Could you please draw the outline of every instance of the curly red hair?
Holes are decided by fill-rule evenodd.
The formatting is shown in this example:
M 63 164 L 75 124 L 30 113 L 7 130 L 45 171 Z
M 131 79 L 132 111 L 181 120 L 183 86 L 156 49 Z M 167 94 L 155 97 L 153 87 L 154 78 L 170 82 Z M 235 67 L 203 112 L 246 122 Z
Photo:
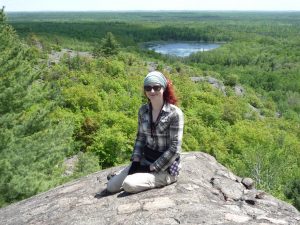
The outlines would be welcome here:
M 167 85 L 164 91 L 163 96 L 164 100 L 170 104 L 177 105 L 178 101 L 178 98 L 176 97 L 174 87 L 171 81 L 167 77 Z
M 170 104 L 172 104 L 177 106 L 178 102 L 178 98 L 176 96 L 175 92 L 174 87 L 171 80 L 166 77 L 167 81 L 167 85 L 164 91 L 163 96 L 164 101 Z M 147 98 L 146 92 L 144 90 L 144 94 Z

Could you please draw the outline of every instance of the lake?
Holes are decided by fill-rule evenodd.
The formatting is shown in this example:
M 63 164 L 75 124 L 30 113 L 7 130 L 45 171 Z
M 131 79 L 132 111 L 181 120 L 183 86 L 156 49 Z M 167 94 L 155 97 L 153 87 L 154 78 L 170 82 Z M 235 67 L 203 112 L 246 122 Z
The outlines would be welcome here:
M 207 51 L 212 50 L 217 48 L 221 45 L 219 44 L 214 43 L 194 42 L 147 42 L 149 43 L 145 43 L 145 47 L 158 53 L 175 56 L 182 57 L 186 57 L 193 53 L 201 51 Z

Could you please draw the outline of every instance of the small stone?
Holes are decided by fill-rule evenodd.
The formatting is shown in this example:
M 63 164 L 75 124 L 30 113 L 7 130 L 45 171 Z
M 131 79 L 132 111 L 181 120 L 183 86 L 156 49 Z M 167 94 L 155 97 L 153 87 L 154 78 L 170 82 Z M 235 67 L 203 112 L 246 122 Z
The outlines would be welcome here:
M 255 204 L 257 200 L 256 197 L 257 191 L 253 189 L 251 190 L 246 190 L 248 189 L 244 190 L 244 194 L 241 200 L 242 200 L 251 205 L 254 205 Z
M 261 191 L 257 193 L 255 197 L 258 199 L 263 199 L 265 196 L 265 192 Z
M 242 180 L 242 184 L 248 189 L 253 189 L 254 187 L 255 181 L 254 183 L 253 179 L 249 178 L 243 178 Z

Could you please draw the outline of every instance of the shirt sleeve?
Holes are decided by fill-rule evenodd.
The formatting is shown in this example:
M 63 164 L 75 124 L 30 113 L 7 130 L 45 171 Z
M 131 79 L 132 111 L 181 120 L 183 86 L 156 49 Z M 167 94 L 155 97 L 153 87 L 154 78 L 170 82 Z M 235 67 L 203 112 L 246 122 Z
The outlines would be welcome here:
M 184 121 L 184 116 L 182 112 L 179 108 L 177 108 L 170 122 L 170 126 L 169 130 L 170 136 L 170 144 L 169 148 L 165 151 L 163 155 L 160 157 L 152 164 L 156 172 L 158 172 L 162 170 L 166 170 L 175 160 L 179 155 L 181 151 L 182 139 L 183 135 Z
M 138 127 L 137 136 L 135 142 L 134 149 L 131 157 L 131 161 L 136 157 L 140 159 L 142 158 L 142 150 L 145 145 L 146 141 L 146 137 L 145 134 L 142 129 L 142 121 L 141 119 L 142 113 L 140 108 L 138 115 Z

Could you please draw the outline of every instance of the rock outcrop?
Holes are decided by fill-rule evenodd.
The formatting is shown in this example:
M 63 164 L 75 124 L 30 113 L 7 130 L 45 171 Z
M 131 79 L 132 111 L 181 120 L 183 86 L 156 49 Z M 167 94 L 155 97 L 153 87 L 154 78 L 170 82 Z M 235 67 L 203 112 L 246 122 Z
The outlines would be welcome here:
M 209 76 L 207 77 L 200 76 L 202 77 L 190 77 L 191 80 L 196 83 L 199 82 L 207 82 L 215 88 L 220 90 L 225 96 L 226 94 L 226 90 L 224 89 L 226 89 L 222 81 L 219 80 L 215 78 Z
M 98 172 L 25 200 L 0 209 L 0 224 L 10 225 L 39 224 L 55 225 L 104 224 L 180 224 L 222 224 L 232 225 L 236 224 L 261 225 L 281 224 L 288 225 L 300 224 L 300 213 L 293 206 L 281 201 L 262 191 L 256 190 L 251 179 L 238 177 L 216 161 L 212 156 L 202 153 L 188 153 L 182 155 L 183 170 L 177 183 L 161 188 L 130 195 L 123 192 L 106 196 L 97 195 L 97 193 L 105 188 L 107 182 L 106 177 L 110 172 L 122 168 L 116 167 Z
M 91 53 L 87 52 L 76 51 L 68 49 L 61 49 L 61 51 L 56 51 L 52 50 L 50 54 L 48 56 L 48 65 L 51 65 L 58 64 L 63 57 L 65 56 L 69 58 L 73 58 L 77 56 L 82 57 L 89 58 L 93 58 L 93 55 Z

